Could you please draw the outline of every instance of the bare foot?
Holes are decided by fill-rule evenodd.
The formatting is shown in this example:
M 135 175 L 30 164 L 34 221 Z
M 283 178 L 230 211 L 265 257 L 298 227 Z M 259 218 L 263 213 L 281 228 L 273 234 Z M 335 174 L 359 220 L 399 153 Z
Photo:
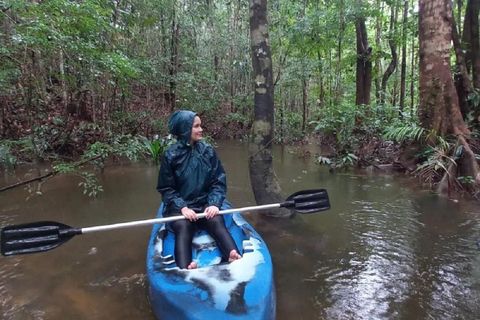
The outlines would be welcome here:
M 197 263 L 193 261 L 192 261 L 187 268 L 188 269 L 196 269 L 197 267 Z
M 233 262 L 234 261 L 242 258 L 240 254 L 237 254 L 239 253 L 235 250 L 232 250 L 229 255 L 229 259 L 228 260 L 229 262 Z

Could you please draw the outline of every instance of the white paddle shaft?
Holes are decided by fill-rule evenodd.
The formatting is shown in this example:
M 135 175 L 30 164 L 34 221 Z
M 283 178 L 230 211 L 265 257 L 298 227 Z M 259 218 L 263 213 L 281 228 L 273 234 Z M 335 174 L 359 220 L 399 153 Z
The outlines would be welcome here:
M 99 226 L 83 228 L 81 230 L 82 234 L 84 234 L 102 231 L 117 229 L 140 226 L 152 225 L 158 223 L 163 223 L 186 219 L 182 214 L 178 216 L 174 216 L 163 218 L 150 219 L 130 222 L 112 224 L 108 225 Z M 272 204 L 239 208 L 224 210 L 219 212 L 219 214 L 227 214 L 239 212 L 254 211 L 267 209 L 280 208 L 280 203 Z M 202 218 L 206 217 L 206 213 L 200 213 L 196 215 L 198 218 Z

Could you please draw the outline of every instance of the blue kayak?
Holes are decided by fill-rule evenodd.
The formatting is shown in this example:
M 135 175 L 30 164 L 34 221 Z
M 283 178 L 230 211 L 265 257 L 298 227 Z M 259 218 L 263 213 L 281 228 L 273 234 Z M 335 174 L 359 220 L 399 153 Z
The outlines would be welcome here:
M 149 289 L 149 298 L 152 308 L 159 320 L 207 319 L 264 320 L 275 319 L 276 300 L 271 257 L 266 244 L 256 231 L 247 223 L 239 213 L 224 215 L 226 225 L 242 254 L 242 258 L 230 263 L 222 261 L 222 257 L 214 239 L 202 230 L 197 230 L 193 242 L 193 260 L 198 263 L 198 268 L 194 270 L 179 269 L 176 265 L 173 257 L 175 236 L 166 224 L 160 224 L 154 225 L 149 242 L 147 257 L 147 277 Z M 159 209 L 157 217 L 162 218 L 163 204 Z M 223 211 L 231 207 L 222 207 Z

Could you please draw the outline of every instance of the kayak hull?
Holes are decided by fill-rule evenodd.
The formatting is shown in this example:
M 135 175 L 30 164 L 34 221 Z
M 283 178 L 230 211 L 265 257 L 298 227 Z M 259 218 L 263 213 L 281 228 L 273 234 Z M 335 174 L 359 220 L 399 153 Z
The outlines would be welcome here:
M 179 269 L 175 264 L 173 255 L 175 234 L 164 224 L 158 224 L 153 227 L 147 253 L 147 278 L 150 303 L 158 319 L 162 320 L 201 319 L 233 319 L 237 320 L 248 319 L 270 320 L 275 318 L 276 300 L 271 257 L 266 244 L 260 236 L 243 218 L 240 214 L 224 215 L 226 225 L 242 254 L 242 258 L 231 263 L 223 262 L 220 252 L 214 240 L 205 231 L 197 230 L 194 238 L 192 255 L 199 267 L 194 270 Z M 157 217 L 162 218 L 163 204 L 159 209 Z M 229 205 L 225 206 L 221 210 L 230 209 Z

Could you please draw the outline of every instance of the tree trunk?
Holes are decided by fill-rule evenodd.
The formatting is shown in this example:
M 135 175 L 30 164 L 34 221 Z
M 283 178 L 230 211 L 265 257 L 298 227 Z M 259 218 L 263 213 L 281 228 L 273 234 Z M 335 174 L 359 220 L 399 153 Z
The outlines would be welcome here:
M 389 64 L 382 78 L 381 93 L 381 99 L 380 103 L 383 105 L 385 104 L 385 100 L 387 88 L 387 84 L 388 80 L 395 70 L 397 63 L 397 57 L 396 46 L 393 39 L 394 37 L 394 25 L 396 22 L 396 6 L 392 4 L 391 11 L 390 23 L 388 41 L 391 51 L 392 55 L 392 59 Z
M 458 14 L 457 17 L 457 21 L 456 23 L 458 27 L 458 30 L 459 38 L 461 38 L 462 32 L 461 27 L 461 23 L 462 19 L 461 18 L 462 14 L 463 0 L 457 0 L 457 10 Z
M 478 89 L 480 89 L 480 49 L 479 26 L 480 0 L 470 0 L 471 4 L 471 10 L 470 14 L 471 18 L 470 23 L 470 30 L 471 50 L 472 66 L 472 70 L 473 86 Z M 463 31 L 466 32 L 466 30 Z
M 339 7 L 339 29 L 338 34 L 337 55 L 337 59 L 335 75 L 335 85 L 334 98 L 335 104 L 339 104 L 341 102 L 342 90 L 343 92 L 341 80 L 342 76 L 342 42 L 346 26 L 344 15 L 344 1 L 340 0 Z M 306 5 L 305 3 L 304 8 L 304 16 L 305 18 Z
M 375 86 L 375 93 L 376 103 L 379 104 L 381 100 L 381 96 L 380 73 L 381 68 L 380 63 L 380 56 L 376 54 L 375 63 L 375 67 L 374 65 L 376 75 L 374 80 Z M 380 43 L 382 31 L 382 19 L 377 16 L 376 23 L 375 42 L 376 50 L 379 51 L 381 47 L 381 41 Z M 377 8 L 380 12 L 380 16 L 383 16 L 383 2 L 377 0 Z
M 306 124 L 307 120 L 308 104 L 308 80 L 304 78 L 303 80 L 302 78 L 302 93 L 303 91 L 302 98 L 302 133 L 305 137 L 306 133 Z
M 251 41 L 253 70 L 255 74 L 254 121 L 252 127 L 252 137 L 249 149 L 249 169 L 252 188 L 257 204 L 275 203 L 284 201 L 284 196 L 274 172 L 271 149 L 274 141 L 274 92 L 271 53 L 268 41 L 267 0 L 249 0 Z M 279 217 L 288 217 L 292 215 L 291 211 L 284 209 L 276 209 L 268 212 L 268 215 Z
M 419 0 L 419 23 L 420 61 L 419 65 L 420 77 L 420 97 L 419 120 L 422 127 L 436 132 L 439 136 L 456 135 L 459 139 L 455 152 L 462 151 L 456 165 L 452 164 L 439 187 L 440 192 L 448 191 L 448 186 L 453 185 L 452 181 L 458 176 L 470 176 L 479 182 L 478 167 L 475 158 L 466 138 L 470 133 L 464 122 L 460 111 L 458 98 L 455 89 L 450 68 L 450 44 L 452 37 L 452 31 L 453 13 L 450 0 Z
M 473 91 L 472 84 L 470 80 L 466 66 L 465 55 L 460 41 L 460 37 L 457 31 L 456 23 L 452 15 L 452 39 L 456 55 L 456 64 L 459 72 L 455 76 L 455 84 L 459 101 L 460 111 L 461 109 L 462 117 L 465 119 L 467 115 L 470 111 L 468 100 L 468 95 Z
M 472 2 L 478 0 L 468 0 L 467 3 L 465 12 L 465 16 L 463 28 L 462 41 L 462 47 L 465 52 L 465 60 L 467 69 L 470 74 L 472 60 L 471 43 L 471 35 L 470 28 L 471 22 Z
M 319 86 L 320 84 L 319 94 L 318 98 L 319 100 L 318 108 L 323 108 L 325 105 L 325 94 L 323 76 L 323 67 L 321 53 L 318 49 L 317 53 L 318 61 Z
M 175 77 L 177 73 L 178 58 L 179 48 L 179 25 L 176 19 L 176 1 L 174 1 L 173 5 L 171 39 L 171 47 L 170 66 L 169 70 L 170 80 L 170 91 L 168 95 L 168 102 L 170 105 L 170 111 L 173 112 L 176 106 L 176 84 Z
M 411 61 L 411 72 L 410 91 L 411 115 L 413 119 L 415 107 L 414 109 L 415 97 L 415 83 L 414 79 L 416 68 L 416 59 L 415 52 L 416 54 L 415 45 L 415 38 L 417 37 L 412 37 L 411 48 L 411 56 L 412 54 Z M 415 1 L 412 1 L 412 10 L 416 9 L 415 8 Z
M 398 84 L 398 71 L 396 71 L 394 77 L 394 82 L 392 96 L 392 101 L 391 105 L 394 106 L 398 105 L 397 104 L 397 100 Z
M 212 48 L 213 54 L 214 78 L 216 84 L 218 81 L 219 65 L 219 61 L 216 48 L 217 48 L 217 41 L 215 19 L 215 8 L 212 2 L 214 0 L 207 0 L 207 5 L 209 14 L 209 18 L 208 21 L 212 38 Z
M 62 96 L 62 102 L 64 110 L 66 110 L 67 102 L 68 104 L 67 97 L 66 79 L 65 75 L 64 60 L 63 50 L 60 46 L 59 51 L 59 64 L 61 80 Z
M 372 77 L 372 64 L 371 59 L 372 53 L 372 49 L 369 45 L 365 23 L 365 18 L 362 16 L 356 18 L 357 57 L 356 80 L 356 105 L 370 105 L 370 100 Z M 362 0 L 357 0 L 357 2 L 362 2 Z
M 401 73 L 400 96 L 400 116 L 404 109 L 405 104 L 406 82 L 406 75 L 407 53 L 407 32 L 408 14 L 408 10 L 409 0 L 404 0 L 403 24 L 402 25 L 402 37 L 403 41 L 402 46 L 402 52 Z

